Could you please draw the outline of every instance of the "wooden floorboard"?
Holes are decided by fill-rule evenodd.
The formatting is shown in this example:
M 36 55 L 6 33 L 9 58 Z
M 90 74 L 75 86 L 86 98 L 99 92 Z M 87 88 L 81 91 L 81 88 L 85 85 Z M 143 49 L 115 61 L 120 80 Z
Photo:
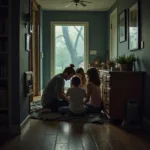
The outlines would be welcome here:
M 107 124 L 95 125 L 97 124 L 85 124 L 81 122 L 59 122 L 45 121 L 45 122 L 38 120 L 31 120 L 31 122 L 27 129 L 19 136 L 17 136 L 6 143 L 0 149 L 1 150 L 149 150 L 150 148 L 150 136 L 148 132 L 141 131 L 139 132 L 131 133 L 127 132 L 116 126 L 115 125 Z

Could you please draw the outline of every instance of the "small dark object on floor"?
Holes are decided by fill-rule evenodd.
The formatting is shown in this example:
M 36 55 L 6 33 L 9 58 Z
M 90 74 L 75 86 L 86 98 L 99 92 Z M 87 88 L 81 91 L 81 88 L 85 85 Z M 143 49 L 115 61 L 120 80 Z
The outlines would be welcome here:
M 85 116 L 85 113 L 79 114 L 74 114 L 73 112 L 69 111 L 68 116 L 72 117 L 70 116 L 75 117 L 81 117 Z
M 99 117 L 96 117 L 89 119 L 88 122 L 89 123 L 102 124 L 104 124 L 104 121 Z
M 0 137 L 2 137 L 0 141 L 0 150 L 2 146 L 9 141 L 10 141 L 18 135 L 16 134 L 4 133 L 0 133 Z

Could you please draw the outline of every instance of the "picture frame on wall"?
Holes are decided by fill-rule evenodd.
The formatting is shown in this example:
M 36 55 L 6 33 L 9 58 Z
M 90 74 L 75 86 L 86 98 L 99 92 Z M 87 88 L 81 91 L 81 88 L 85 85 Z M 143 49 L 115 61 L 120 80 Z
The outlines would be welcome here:
M 129 33 L 129 50 L 135 50 L 139 49 L 139 3 L 137 2 L 133 4 L 129 9 L 129 29 L 128 27 Z
M 127 14 L 126 10 L 123 10 L 119 15 L 119 35 L 120 43 L 127 41 L 126 40 L 126 12 Z

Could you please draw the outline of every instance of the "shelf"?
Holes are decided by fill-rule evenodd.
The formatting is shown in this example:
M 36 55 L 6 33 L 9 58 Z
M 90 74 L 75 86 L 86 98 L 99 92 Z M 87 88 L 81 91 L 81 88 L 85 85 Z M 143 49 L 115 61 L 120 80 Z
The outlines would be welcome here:
M 8 108 L 0 108 L 0 111 L 8 111 Z
M 0 80 L 8 80 L 8 78 L 0 78 Z
M 0 3 L 0 8 L 8 8 L 8 5 L 1 5 Z
M 0 38 L 8 38 L 8 35 L 2 34 L 0 34 Z
M 8 54 L 8 52 L 1 52 L 0 50 L 0 54 Z

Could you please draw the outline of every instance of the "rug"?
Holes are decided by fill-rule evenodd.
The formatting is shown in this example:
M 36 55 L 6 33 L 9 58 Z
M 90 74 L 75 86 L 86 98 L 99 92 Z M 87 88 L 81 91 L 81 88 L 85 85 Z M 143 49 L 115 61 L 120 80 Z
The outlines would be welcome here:
M 58 113 L 54 113 L 49 109 L 42 109 L 41 102 L 39 101 L 33 101 L 31 104 L 31 109 L 30 113 L 31 111 L 30 118 L 32 119 L 36 119 L 46 121 L 52 121 L 56 120 L 63 121 L 82 121 L 82 122 L 103 124 L 103 123 L 108 122 L 108 119 L 106 117 L 99 113 L 100 114 L 86 114 L 82 116 L 75 117 L 75 116 L 66 115 L 62 115 Z
M 37 100 L 30 103 L 30 113 L 35 112 L 41 109 L 42 108 L 41 101 L 42 100 Z

